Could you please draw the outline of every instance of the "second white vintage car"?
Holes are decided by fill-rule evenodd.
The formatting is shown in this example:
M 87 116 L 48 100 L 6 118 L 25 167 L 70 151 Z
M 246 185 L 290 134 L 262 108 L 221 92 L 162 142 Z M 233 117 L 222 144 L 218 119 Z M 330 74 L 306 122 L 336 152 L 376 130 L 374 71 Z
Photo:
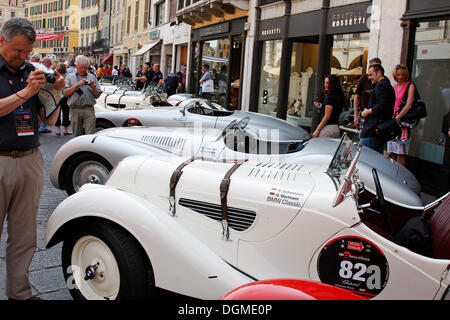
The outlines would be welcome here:
M 249 153 L 234 153 L 234 138 L 239 130 L 231 130 L 231 149 L 236 157 L 220 162 L 220 153 L 213 144 L 224 137 L 212 130 L 202 138 L 211 145 L 186 141 L 179 150 L 180 156 L 131 156 L 120 162 L 105 185 L 87 184 L 77 193 L 64 200 L 54 211 L 49 220 L 46 236 L 47 248 L 63 241 L 62 268 L 74 299 L 140 299 L 148 297 L 156 287 L 199 299 L 216 299 L 238 287 L 258 280 L 287 278 L 317 281 L 345 289 L 366 297 L 381 299 L 449 299 L 450 239 L 449 233 L 450 194 L 426 207 L 400 206 L 392 211 L 384 198 L 394 197 L 387 188 L 383 190 L 376 170 L 371 170 L 377 196 L 365 202 L 366 192 L 359 178 L 365 167 L 361 148 L 344 137 L 340 144 L 328 143 L 327 147 L 335 146 L 334 156 L 311 154 L 299 158 L 292 154 L 267 156 L 264 160 L 249 157 Z M 430 228 L 433 241 L 432 246 L 415 247 L 395 240 L 412 219 L 417 219 L 421 214 Z M 177 146 L 177 141 L 160 140 L 161 149 Z M 193 155 L 182 155 L 184 147 L 199 151 Z M 308 144 L 327 143 L 314 138 Z M 150 141 L 158 137 L 147 137 Z

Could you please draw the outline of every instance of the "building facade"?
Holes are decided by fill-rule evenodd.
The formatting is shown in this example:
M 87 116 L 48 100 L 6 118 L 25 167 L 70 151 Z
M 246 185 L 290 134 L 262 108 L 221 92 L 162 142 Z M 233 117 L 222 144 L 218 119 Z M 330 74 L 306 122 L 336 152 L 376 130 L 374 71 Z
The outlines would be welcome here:
M 313 132 L 319 121 L 319 114 L 312 102 L 322 94 L 324 76 L 331 73 L 339 76 L 346 92 L 346 110 L 352 111 L 355 86 L 360 76 L 366 72 L 368 59 L 375 57 L 380 58 L 392 85 L 396 84 L 391 74 L 396 64 L 403 63 L 409 67 L 410 74 L 429 110 L 427 118 L 421 120 L 412 131 L 410 150 L 406 165 L 418 178 L 426 192 L 439 196 L 450 189 L 449 171 L 450 165 L 450 138 L 448 134 L 450 97 L 448 80 L 449 46 L 449 1 L 383 0 L 363 1 L 351 0 L 307 0 L 287 1 L 259 0 L 255 7 L 254 28 L 254 43 L 250 90 L 244 94 L 249 96 L 248 110 L 263 113 L 283 119 Z
M 79 27 L 80 25 L 79 32 L 78 47 L 76 51 L 77 54 L 82 54 L 88 56 L 93 56 L 92 47 L 96 40 L 97 41 L 98 34 L 97 32 L 98 28 L 99 14 L 99 7 L 96 0 L 80 0 L 80 13 L 79 20 L 80 18 Z
M 22 0 L 0 0 L 0 28 L 5 22 L 11 18 L 16 17 L 24 17 L 25 11 L 24 1 Z
M 450 2 L 438 0 L 426 1 L 409 0 L 401 17 L 401 26 L 403 30 L 403 41 L 401 47 L 401 60 L 409 69 L 411 79 L 416 85 L 422 100 L 426 103 L 428 116 L 420 121 L 412 131 L 410 151 L 407 161 L 407 166 L 420 181 L 424 191 L 434 195 L 439 196 L 450 190 L 450 76 Z
M 182 21 L 190 25 L 192 29 L 192 38 L 189 52 L 190 58 L 190 73 L 188 79 L 189 93 L 199 93 L 200 87 L 199 81 L 202 75 L 201 66 L 207 63 L 214 80 L 214 93 L 211 99 L 227 107 L 232 110 L 241 109 L 243 92 L 241 84 L 245 73 L 244 70 L 249 63 L 246 59 L 246 49 L 249 13 L 249 1 L 199 0 L 201 1 L 179 0 L 176 15 L 178 21 Z
M 43 56 L 49 56 L 55 59 L 68 59 L 72 57 L 77 53 L 76 48 L 78 47 L 80 24 L 80 0 L 59 0 L 55 1 L 41 0 L 24 1 L 24 16 L 33 23 L 37 32 L 37 37 L 35 45 L 35 51 L 39 53 Z

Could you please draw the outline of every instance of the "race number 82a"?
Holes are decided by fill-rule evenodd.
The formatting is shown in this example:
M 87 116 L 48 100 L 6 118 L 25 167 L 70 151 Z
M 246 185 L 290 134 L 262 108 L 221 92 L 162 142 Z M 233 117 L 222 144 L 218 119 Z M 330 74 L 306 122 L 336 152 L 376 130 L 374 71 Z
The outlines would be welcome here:
M 333 240 L 327 244 L 321 251 L 318 261 L 318 269 L 319 277 L 322 282 L 342 288 L 347 289 L 364 296 L 373 297 L 377 295 L 381 292 L 388 282 L 389 270 L 387 260 L 382 252 L 374 245 L 370 242 L 362 238 L 354 237 L 342 237 Z

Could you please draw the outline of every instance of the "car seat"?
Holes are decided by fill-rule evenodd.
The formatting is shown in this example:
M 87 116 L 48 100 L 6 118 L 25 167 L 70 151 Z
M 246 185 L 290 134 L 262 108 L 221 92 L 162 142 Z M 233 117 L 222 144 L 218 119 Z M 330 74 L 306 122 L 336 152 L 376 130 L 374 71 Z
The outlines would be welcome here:
M 433 239 L 433 257 L 439 259 L 450 259 L 450 194 L 449 192 L 439 205 L 433 210 L 425 211 L 423 217 L 428 223 L 429 228 Z

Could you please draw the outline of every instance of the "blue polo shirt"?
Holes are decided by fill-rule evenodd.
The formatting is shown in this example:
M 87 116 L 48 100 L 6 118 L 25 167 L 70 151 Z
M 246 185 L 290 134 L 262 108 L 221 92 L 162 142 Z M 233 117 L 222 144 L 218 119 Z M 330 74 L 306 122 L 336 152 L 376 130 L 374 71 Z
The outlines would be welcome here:
M 24 151 L 39 147 L 38 116 L 39 109 L 43 107 L 38 98 L 38 95 L 35 95 L 26 101 L 12 112 L 0 118 L 0 151 L 11 151 L 15 150 Z M 7 67 L 1 55 L 0 56 L 0 99 L 2 99 L 12 95 L 26 87 L 28 75 L 34 70 L 34 66 L 30 63 L 26 62 L 22 65 L 16 73 L 12 73 Z M 15 112 L 20 110 L 30 113 L 32 119 L 34 135 L 20 136 L 17 133 Z

